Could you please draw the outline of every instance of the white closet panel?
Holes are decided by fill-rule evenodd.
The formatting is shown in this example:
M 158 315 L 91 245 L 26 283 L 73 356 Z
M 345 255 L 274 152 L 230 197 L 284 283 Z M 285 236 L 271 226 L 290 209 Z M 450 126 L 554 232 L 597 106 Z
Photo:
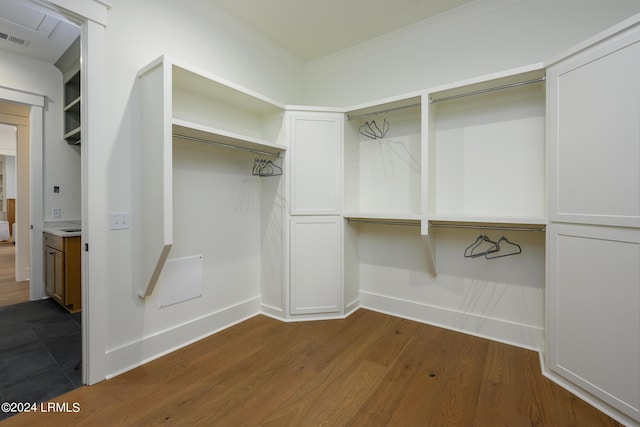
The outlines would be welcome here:
M 628 46 L 612 46 L 604 50 L 598 50 L 575 61 L 551 69 L 549 82 L 550 86 L 551 155 L 551 220 L 576 222 L 607 225 L 640 226 L 640 128 L 637 121 L 640 116 L 640 44 L 636 41 Z
M 548 299 L 549 331 L 548 367 L 625 413 L 639 419 L 640 410 L 640 231 L 606 227 L 594 227 L 579 225 L 551 225 L 550 230 L 549 258 L 557 261 L 549 263 Z
M 291 129 L 290 165 L 291 175 L 290 185 L 291 207 L 291 215 L 341 215 L 342 183 L 342 165 L 343 115 L 332 113 L 292 113 L 290 117 Z
M 342 265 L 343 219 L 339 216 L 299 216 L 291 218 L 291 304 L 290 308 L 291 314 L 298 314 L 340 312 L 342 308 Z

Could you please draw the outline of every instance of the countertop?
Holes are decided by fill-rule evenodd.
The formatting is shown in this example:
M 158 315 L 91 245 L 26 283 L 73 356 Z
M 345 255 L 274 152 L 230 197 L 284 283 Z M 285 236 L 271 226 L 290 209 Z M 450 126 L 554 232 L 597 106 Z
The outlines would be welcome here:
M 80 221 L 51 221 L 49 222 L 45 222 L 43 232 L 49 233 L 57 236 L 64 237 L 68 237 L 81 236 L 82 232 L 81 223 Z

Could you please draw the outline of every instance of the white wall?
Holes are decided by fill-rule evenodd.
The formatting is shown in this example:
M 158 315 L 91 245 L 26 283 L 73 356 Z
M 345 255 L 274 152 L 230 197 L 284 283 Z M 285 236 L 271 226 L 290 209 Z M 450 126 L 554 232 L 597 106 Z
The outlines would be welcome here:
M 61 207 L 62 219 L 80 219 L 81 213 L 80 180 L 80 153 L 78 148 L 69 146 L 63 138 L 63 121 L 62 117 L 63 101 L 62 73 L 51 64 L 8 52 L 4 50 L 0 56 L 0 67 L 3 71 L 2 86 L 46 96 L 46 102 L 44 110 L 44 183 L 44 220 L 51 220 L 52 207 Z M 60 193 L 54 195 L 53 188 L 56 185 L 60 187 Z
M 5 184 L 6 198 L 16 198 L 16 156 L 5 156 Z
M 106 281 L 108 312 L 108 374 L 121 371 L 258 312 L 260 300 L 260 183 L 251 174 L 253 157 L 226 150 L 213 150 L 208 146 L 181 145 L 176 154 L 174 168 L 174 244 L 169 259 L 204 254 L 202 297 L 159 309 L 157 293 L 143 301 L 138 296 L 137 267 L 133 262 L 138 243 L 139 182 L 137 156 L 140 99 L 137 92 L 136 75 L 139 69 L 164 54 L 255 91 L 282 101 L 295 102 L 302 98 L 301 64 L 278 48 L 230 20 L 206 1 L 192 0 L 177 2 L 173 0 L 115 0 L 109 12 L 105 43 L 106 78 L 104 83 L 109 89 L 105 102 L 110 113 L 106 147 L 101 147 L 107 154 L 104 181 L 108 187 L 106 198 L 109 211 L 133 213 L 131 230 L 108 231 L 108 277 Z
M 304 77 L 304 103 L 314 105 L 349 106 L 397 95 L 548 60 L 559 53 L 640 11 L 640 0 L 477 0 L 469 4 L 395 32 L 327 57 L 305 64 Z
M 15 126 L 10 125 L 0 124 L 0 154 L 5 155 L 11 155 L 15 156 L 16 152 L 17 131 Z
M 4 157 L 5 168 L 4 183 L 5 198 L 16 198 L 16 145 L 17 143 L 16 126 L 0 125 L 0 155 Z

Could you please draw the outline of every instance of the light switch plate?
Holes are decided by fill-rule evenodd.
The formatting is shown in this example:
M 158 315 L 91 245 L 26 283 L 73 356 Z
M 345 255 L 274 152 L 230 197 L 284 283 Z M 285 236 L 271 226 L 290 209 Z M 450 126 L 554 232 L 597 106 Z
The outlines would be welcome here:
M 110 215 L 110 230 L 126 229 L 130 228 L 129 227 L 129 212 L 112 212 Z

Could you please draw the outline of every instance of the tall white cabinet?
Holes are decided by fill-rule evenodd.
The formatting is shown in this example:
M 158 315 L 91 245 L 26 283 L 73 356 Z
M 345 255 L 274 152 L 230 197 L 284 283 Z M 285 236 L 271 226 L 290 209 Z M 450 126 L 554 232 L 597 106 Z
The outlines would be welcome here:
M 343 114 L 327 112 L 288 112 L 289 146 L 289 225 L 289 259 L 288 305 L 284 316 L 334 316 L 343 314 L 343 234 L 342 201 L 342 168 Z
M 547 301 L 547 338 L 546 361 L 549 369 L 571 388 L 586 391 L 636 421 L 640 421 L 640 29 L 636 26 L 580 51 L 548 68 L 549 147 L 550 155 L 549 217 Z

